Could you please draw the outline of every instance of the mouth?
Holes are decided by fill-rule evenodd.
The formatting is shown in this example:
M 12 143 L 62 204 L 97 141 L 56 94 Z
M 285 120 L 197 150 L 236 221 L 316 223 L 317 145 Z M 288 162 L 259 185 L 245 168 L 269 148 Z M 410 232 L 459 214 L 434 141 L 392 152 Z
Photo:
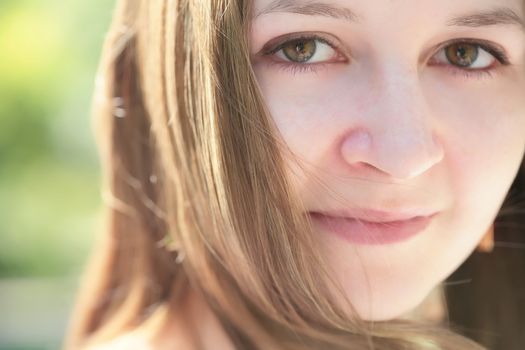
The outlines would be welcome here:
M 418 217 L 430 216 L 436 212 L 435 210 L 423 209 L 416 209 L 410 208 L 393 211 L 387 211 L 374 209 L 356 208 L 350 209 L 343 209 L 327 211 L 318 211 L 312 212 L 326 216 L 338 218 L 348 218 L 357 219 L 369 222 L 388 222 L 403 221 Z
M 366 219 L 358 217 L 333 216 L 318 212 L 308 212 L 311 218 L 313 223 L 325 231 L 334 234 L 338 237 L 352 243 L 366 245 L 380 245 L 396 243 L 406 241 L 422 232 L 431 224 L 432 220 L 438 213 L 436 212 L 426 215 L 413 215 L 410 213 L 399 213 L 395 214 L 391 213 L 375 211 L 375 215 L 365 215 Z M 369 210 L 367 214 L 373 214 Z M 397 218 L 392 221 L 391 218 Z

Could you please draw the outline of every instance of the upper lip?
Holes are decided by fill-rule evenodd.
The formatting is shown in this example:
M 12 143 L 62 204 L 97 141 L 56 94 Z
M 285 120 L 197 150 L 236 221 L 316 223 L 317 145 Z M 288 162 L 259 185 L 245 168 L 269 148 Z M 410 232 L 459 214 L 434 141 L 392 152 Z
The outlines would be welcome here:
M 360 219 L 361 220 L 371 222 L 384 222 L 403 221 L 415 218 L 416 217 L 427 217 L 437 212 L 426 209 L 407 209 L 392 211 L 379 210 L 375 209 L 355 208 L 351 209 L 341 209 L 326 211 L 311 211 L 311 213 L 316 213 L 331 217 Z

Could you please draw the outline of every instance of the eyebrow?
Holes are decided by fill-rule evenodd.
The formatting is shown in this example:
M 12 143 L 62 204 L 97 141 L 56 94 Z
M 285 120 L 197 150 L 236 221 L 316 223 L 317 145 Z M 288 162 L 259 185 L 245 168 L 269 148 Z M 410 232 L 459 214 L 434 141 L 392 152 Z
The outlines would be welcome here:
M 287 12 L 306 15 L 331 17 L 338 19 L 344 19 L 353 22 L 357 22 L 360 18 L 351 9 L 332 4 L 315 1 L 312 1 L 305 3 L 299 0 L 275 0 L 253 16 L 254 19 L 262 15 L 277 12 Z
M 286 12 L 314 16 L 320 16 L 346 20 L 352 23 L 358 23 L 363 19 L 349 8 L 338 6 L 338 5 L 315 1 L 304 2 L 300 0 L 275 0 L 254 15 L 253 19 L 266 14 L 280 12 Z M 518 26 L 521 30 L 525 32 L 525 21 L 513 9 L 506 7 L 496 7 L 492 9 L 463 14 L 450 19 L 445 23 L 449 26 L 480 27 L 498 25 L 509 25 Z

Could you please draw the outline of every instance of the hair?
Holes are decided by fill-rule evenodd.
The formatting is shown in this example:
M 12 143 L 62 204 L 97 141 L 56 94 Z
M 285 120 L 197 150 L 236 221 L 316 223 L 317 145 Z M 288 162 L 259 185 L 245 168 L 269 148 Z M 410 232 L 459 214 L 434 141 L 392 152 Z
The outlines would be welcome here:
M 104 45 L 93 102 L 95 127 L 103 171 L 104 220 L 97 245 L 89 262 L 73 315 L 65 347 L 71 350 L 106 341 L 137 327 L 169 306 L 172 313 L 189 285 L 202 295 L 237 349 L 286 349 L 303 350 L 326 349 L 483 349 L 481 345 L 445 326 L 406 320 L 367 322 L 347 312 L 335 301 L 334 290 L 351 306 L 339 286 L 331 277 L 326 263 L 313 242 L 310 222 L 304 219 L 302 203 L 291 189 L 285 169 L 286 146 L 279 137 L 257 84 L 250 62 L 247 38 L 252 11 L 250 0 L 118 0 Z M 523 193 L 521 183 L 515 182 L 513 192 Z

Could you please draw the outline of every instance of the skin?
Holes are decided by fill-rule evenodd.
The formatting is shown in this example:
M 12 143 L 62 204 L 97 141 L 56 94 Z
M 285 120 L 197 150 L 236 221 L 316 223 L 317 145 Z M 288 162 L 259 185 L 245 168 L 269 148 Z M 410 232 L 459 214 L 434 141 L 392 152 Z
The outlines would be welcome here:
M 416 207 L 439 212 L 425 231 L 406 241 L 380 246 L 351 244 L 318 228 L 315 233 L 321 250 L 359 315 L 364 319 L 381 321 L 401 317 L 414 309 L 471 254 L 494 219 L 523 159 L 525 142 L 525 71 L 523 66 L 525 50 L 525 33 L 517 26 L 452 27 L 446 25 L 448 17 L 505 5 L 521 16 L 524 12 L 522 0 L 374 0 L 330 0 L 331 4 L 351 9 L 361 17 L 360 23 L 350 23 L 340 19 L 292 13 L 274 12 L 259 16 L 253 22 L 250 38 L 253 67 L 262 92 L 278 131 L 297 159 L 306 167 L 304 172 L 289 158 L 289 172 L 294 188 L 309 210 L 326 210 L 356 206 L 394 211 L 399 208 Z M 461 38 L 481 39 L 503 48 L 509 59 L 509 65 L 500 64 L 490 53 L 479 51 L 472 67 L 491 68 L 492 75 L 465 76 L 461 67 L 444 60 L 442 43 Z M 258 55 L 266 44 L 279 36 L 303 32 L 314 33 L 335 43 L 335 49 L 318 44 L 314 63 L 289 61 L 282 51 L 263 56 Z M 326 64 L 314 72 L 285 69 L 283 64 L 315 65 L 322 61 Z M 272 0 L 255 0 L 256 12 L 267 7 Z M 314 180 L 319 178 L 331 191 Z
M 442 282 L 471 254 L 494 219 L 522 161 L 525 150 L 525 73 L 525 33 L 513 26 L 449 27 L 444 24 L 449 17 L 475 10 L 484 10 L 504 5 L 523 15 L 522 0 L 328 0 L 333 4 L 350 8 L 362 18 L 361 22 L 351 24 L 341 20 L 288 13 L 268 13 L 254 20 L 249 40 L 254 70 L 263 95 L 280 134 L 296 158 L 307 168 L 305 172 L 289 159 L 289 175 L 294 188 L 309 210 L 323 210 L 356 206 L 395 210 L 402 207 L 413 206 L 440 212 L 425 231 L 405 242 L 381 246 L 354 245 L 319 230 L 316 239 L 332 270 L 361 318 L 378 321 L 413 316 L 436 304 L 432 297 Z M 201 298 L 191 293 L 184 309 L 170 314 L 170 319 L 160 333 L 147 330 L 129 334 L 100 349 L 133 349 L 139 340 L 144 348 L 169 349 L 176 342 L 186 349 L 234 349 L 218 322 Z M 467 77 L 445 65 L 436 65 L 433 58 L 443 59 L 441 46 L 445 41 L 460 38 L 482 39 L 501 47 L 509 57 L 510 66 L 495 65 L 491 75 Z M 257 56 L 264 45 L 278 36 L 304 32 L 316 33 L 334 41 L 339 46 L 333 51 L 324 46 L 319 52 L 327 64 L 315 72 L 290 71 L 269 62 L 284 61 L 283 55 Z M 256 12 L 266 7 L 271 0 L 254 0 Z M 205 343 L 197 344 L 191 339 L 189 329 L 197 330 L 197 339 L 206 339 Z M 484 54 L 479 58 L 482 63 L 493 62 Z M 328 187 L 322 187 L 315 179 L 320 179 Z

